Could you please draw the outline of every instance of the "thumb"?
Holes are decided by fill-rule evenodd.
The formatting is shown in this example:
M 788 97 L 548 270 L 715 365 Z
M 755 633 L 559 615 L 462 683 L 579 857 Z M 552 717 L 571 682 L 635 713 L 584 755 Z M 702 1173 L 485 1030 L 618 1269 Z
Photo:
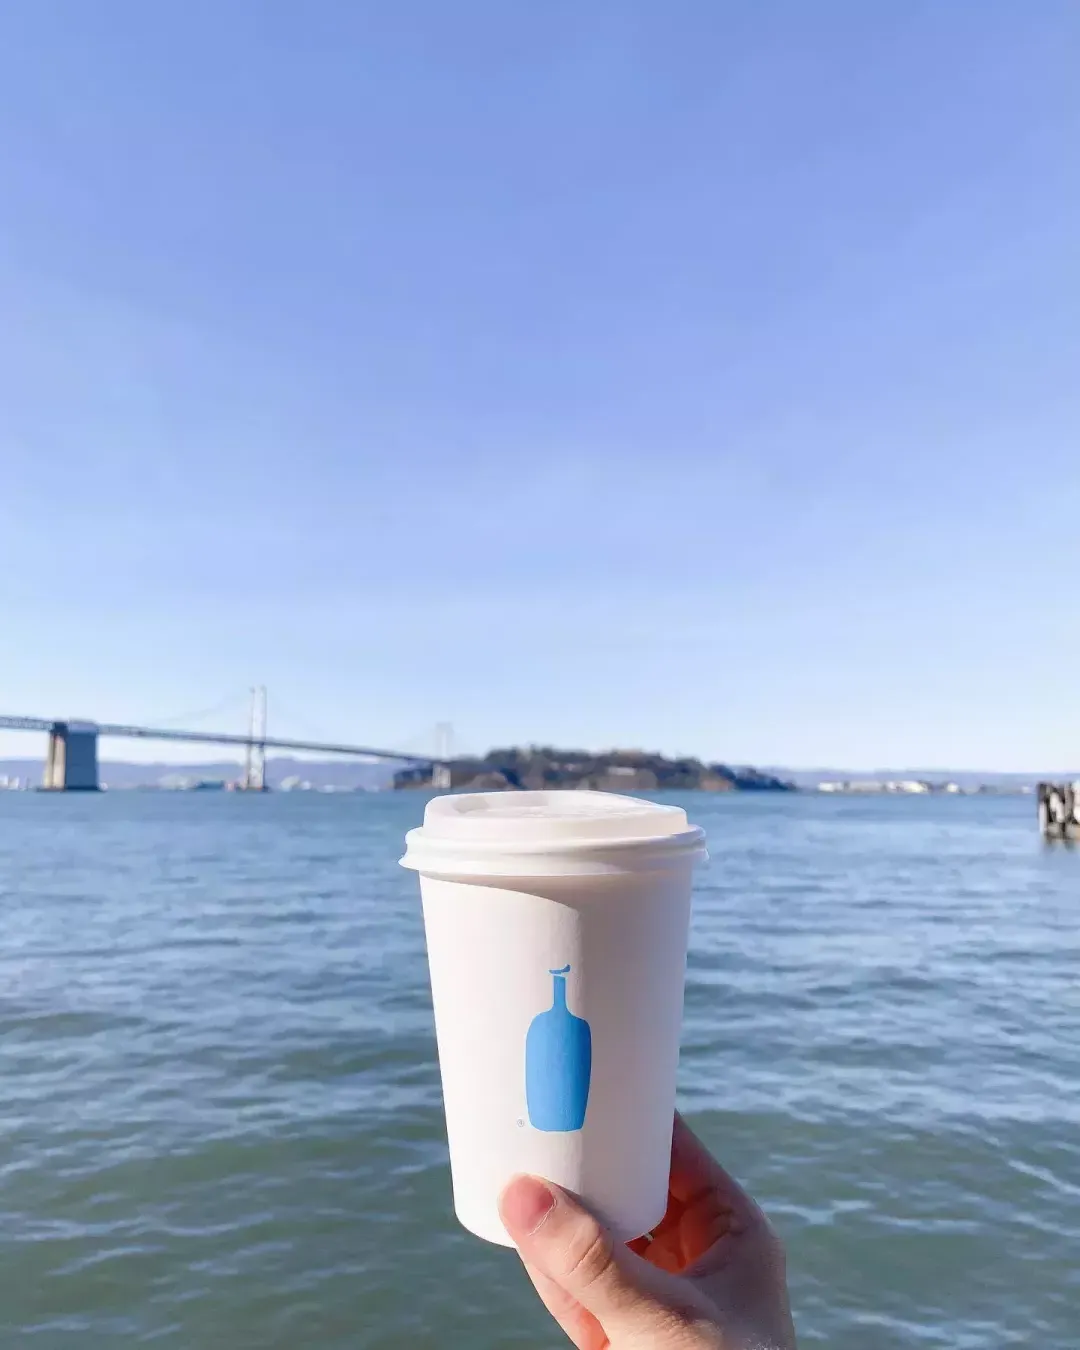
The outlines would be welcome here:
M 638 1257 L 611 1235 L 571 1192 L 535 1177 L 519 1175 L 508 1184 L 499 1201 L 502 1221 L 526 1265 L 535 1269 L 594 1317 L 612 1341 L 617 1334 L 654 1337 L 647 1344 L 677 1345 L 677 1332 L 701 1316 L 693 1289 Z

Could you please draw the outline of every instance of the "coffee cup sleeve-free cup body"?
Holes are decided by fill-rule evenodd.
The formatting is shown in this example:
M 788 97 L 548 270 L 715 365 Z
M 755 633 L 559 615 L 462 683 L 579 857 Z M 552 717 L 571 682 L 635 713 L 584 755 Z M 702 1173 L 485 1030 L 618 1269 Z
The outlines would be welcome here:
M 421 830 L 410 832 L 404 865 L 419 871 L 455 1204 L 462 1225 L 485 1239 L 509 1246 L 496 1206 L 501 1187 L 519 1171 L 541 1175 L 582 1195 L 623 1240 L 653 1228 L 664 1215 L 681 1021 L 692 871 L 705 856 L 703 833 L 688 824 L 683 810 L 638 799 L 591 792 L 528 792 L 434 798 Z

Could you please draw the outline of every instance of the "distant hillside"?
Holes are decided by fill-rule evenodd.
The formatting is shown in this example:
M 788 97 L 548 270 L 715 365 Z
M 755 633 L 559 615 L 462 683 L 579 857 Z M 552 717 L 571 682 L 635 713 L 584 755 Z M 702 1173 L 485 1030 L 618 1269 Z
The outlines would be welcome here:
M 609 791 L 656 791 L 685 789 L 717 792 L 738 791 L 793 791 L 792 785 L 778 777 L 750 768 L 733 768 L 721 763 L 705 763 L 694 758 L 671 758 L 643 751 L 618 750 L 601 753 L 543 747 L 493 749 L 482 757 L 456 759 L 451 763 L 451 787 L 477 790 L 567 788 L 587 788 Z M 431 771 L 423 766 L 401 769 L 394 777 L 394 786 L 401 789 L 431 787 Z

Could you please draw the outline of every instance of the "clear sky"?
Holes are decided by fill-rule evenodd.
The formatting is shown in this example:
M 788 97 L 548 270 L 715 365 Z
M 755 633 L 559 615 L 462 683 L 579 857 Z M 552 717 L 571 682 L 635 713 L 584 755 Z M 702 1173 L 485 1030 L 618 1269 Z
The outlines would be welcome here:
M 0 13 L 0 711 L 130 720 L 174 718 L 265 681 L 276 731 L 412 747 L 437 720 L 453 722 L 459 746 L 528 741 L 650 747 L 756 763 L 1047 769 L 1080 761 L 1080 10 L 1072 0 L 958 0 L 954 3 L 714 0 L 397 0 L 20 0 Z M 34 738 L 8 735 L 0 755 L 38 752 Z

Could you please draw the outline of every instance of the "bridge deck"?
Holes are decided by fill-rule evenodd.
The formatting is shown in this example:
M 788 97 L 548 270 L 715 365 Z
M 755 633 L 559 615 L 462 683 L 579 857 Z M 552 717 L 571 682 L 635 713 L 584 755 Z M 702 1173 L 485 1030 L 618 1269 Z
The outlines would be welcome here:
M 51 732 L 55 729 L 67 726 L 103 737 L 142 739 L 245 747 L 255 746 L 270 750 L 288 750 L 319 754 L 338 755 L 421 764 L 438 764 L 447 762 L 436 757 L 369 747 L 277 737 L 254 738 L 243 734 L 154 728 L 64 719 L 50 719 L 13 715 L 0 715 L 0 729 Z

